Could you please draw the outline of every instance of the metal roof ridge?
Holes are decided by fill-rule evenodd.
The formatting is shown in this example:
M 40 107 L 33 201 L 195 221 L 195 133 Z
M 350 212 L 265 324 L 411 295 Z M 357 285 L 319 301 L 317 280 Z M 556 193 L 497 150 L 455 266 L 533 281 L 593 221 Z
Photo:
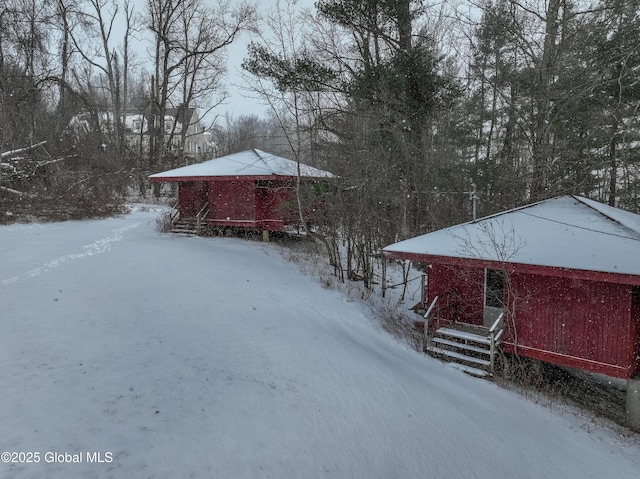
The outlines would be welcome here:
M 475 220 L 471 220 L 467 222 L 458 225 L 465 225 L 478 223 L 478 222 L 492 219 L 504 215 L 513 213 L 518 211 L 536 206 L 548 201 L 563 198 L 563 196 L 557 196 L 559 197 L 554 197 L 523 205 L 507 210 L 495 213 L 479 218 Z
M 610 221 L 619 225 L 625 229 L 630 231 L 636 235 L 640 236 L 640 230 L 635 225 L 631 225 L 626 222 L 614 217 L 607 213 L 606 208 L 612 208 L 628 214 L 636 214 L 629 211 L 623 210 L 619 208 L 595 201 L 588 198 L 576 195 L 571 196 L 583 205 L 603 216 Z
M 268 153 L 256 148 L 251 149 L 254 153 L 264 165 L 267 172 L 270 168 L 272 171 L 272 175 L 275 175 L 278 174 L 273 171 L 273 166 L 268 163 L 265 157 Z M 276 156 L 271 154 L 272 158 Z

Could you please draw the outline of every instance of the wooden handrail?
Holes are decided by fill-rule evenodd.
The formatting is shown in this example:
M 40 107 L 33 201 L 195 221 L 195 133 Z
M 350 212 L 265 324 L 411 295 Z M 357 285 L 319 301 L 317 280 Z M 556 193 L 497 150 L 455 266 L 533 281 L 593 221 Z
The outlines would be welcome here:
M 501 322 L 504 315 L 504 312 L 502 312 L 498 317 L 489 330 L 490 333 L 495 331 L 498 327 Z
M 491 373 L 494 373 L 495 365 L 495 356 L 496 348 L 502 335 L 504 331 L 503 324 L 502 319 L 503 321 L 504 311 L 498 317 L 489 330 L 490 350 L 490 365 Z
M 209 210 L 209 204 L 205 203 L 199 212 L 197 213 L 196 218 L 196 222 L 197 232 L 200 233 L 202 221 L 208 216 Z
M 424 315 L 424 318 L 427 319 L 430 315 L 435 306 L 436 303 L 439 297 L 437 295 L 432 302 Z
M 424 323 L 423 342 L 423 349 L 425 353 L 427 351 L 429 335 L 429 320 L 432 313 L 434 309 L 439 297 L 437 295 L 432 302 L 424 315 L 424 319 L 425 319 Z
M 172 226 L 176 223 L 179 215 L 179 208 L 178 210 L 179 203 L 177 200 L 176 202 L 172 207 L 172 211 L 169 215 L 169 219 L 171 223 Z
M 199 212 L 198 211 L 197 217 L 199 217 L 207 208 L 208 210 L 208 203 L 205 203 Z

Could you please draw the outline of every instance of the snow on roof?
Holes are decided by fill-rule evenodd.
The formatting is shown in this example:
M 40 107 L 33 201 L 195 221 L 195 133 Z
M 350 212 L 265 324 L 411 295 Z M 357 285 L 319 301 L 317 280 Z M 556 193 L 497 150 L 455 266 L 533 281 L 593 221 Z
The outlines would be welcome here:
M 621 274 L 640 275 L 640 215 L 634 214 L 581 197 L 564 196 L 544 201 L 430 233 L 387 246 L 384 252 L 476 259 Z
M 203 162 L 151 175 L 149 178 L 159 180 L 181 178 L 231 176 L 297 176 L 297 162 L 268 153 L 258 149 L 253 149 L 228 155 Z M 300 164 L 301 177 L 326 178 L 335 177 L 332 173 L 306 165 Z

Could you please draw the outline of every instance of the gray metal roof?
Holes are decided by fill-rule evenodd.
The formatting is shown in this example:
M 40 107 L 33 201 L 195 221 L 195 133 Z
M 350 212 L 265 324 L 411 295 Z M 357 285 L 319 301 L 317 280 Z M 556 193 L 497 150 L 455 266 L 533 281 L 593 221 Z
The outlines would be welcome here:
M 252 149 L 232 154 L 199 163 L 151 175 L 149 178 L 159 180 L 163 178 L 225 177 L 250 176 L 282 176 L 293 177 L 297 176 L 298 166 L 295 161 L 274 155 L 257 149 Z M 306 165 L 300 163 L 300 173 L 302 177 L 325 178 L 335 177 L 332 173 Z
M 564 196 L 547 200 L 427 234 L 387 246 L 383 251 L 393 253 L 474 259 L 623 274 L 640 275 L 640 215 L 634 214 L 581 197 Z

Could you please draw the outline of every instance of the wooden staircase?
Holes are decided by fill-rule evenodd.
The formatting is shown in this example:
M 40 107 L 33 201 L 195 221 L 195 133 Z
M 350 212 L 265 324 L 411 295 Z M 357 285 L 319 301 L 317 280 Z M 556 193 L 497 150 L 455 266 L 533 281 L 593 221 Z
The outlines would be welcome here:
M 209 208 L 206 204 L 198 213 L 195 217 L 182 217 L 178 216 L 172 224 L 171 232 L 173 233 L 185 235 L 201 235 L 205 232 L 208 225 L 207 219 L 209 212 Z
M 493 325 L 489 328 L 461 323 L 450 323 L 443 327 L 438 327 L 430 332 L 429 325 L 437 298 L 436 298 L 425 314 L 424 352 L 440 359 L 451 362 L 456 364 L 458 368 L 471 375 L 479 377 L 491 377 L 494 371 L 496 354 L 500 345 L 504 328 L 503 319 L 504 313 L 500 314 Z
M 436 329 L 431 337 L 430 344 L 427 345 L 426 352 L 431 355 L 447 361 L 458 363 L 463 371 L 475 376 L 482 377 L 490 376 L 492 373 L 492 354 L 490 345 L 491 343 L 488 333 L 483 334 L 482 332 L 473 333 L 453 328 L 444 327 Z
M 192 218 L 184 217 L 178 219 L 173 225 L 171 231 L 173 233 L 185 235 L 199 235 L 201 231 L 198 226 L 197 218 Z

